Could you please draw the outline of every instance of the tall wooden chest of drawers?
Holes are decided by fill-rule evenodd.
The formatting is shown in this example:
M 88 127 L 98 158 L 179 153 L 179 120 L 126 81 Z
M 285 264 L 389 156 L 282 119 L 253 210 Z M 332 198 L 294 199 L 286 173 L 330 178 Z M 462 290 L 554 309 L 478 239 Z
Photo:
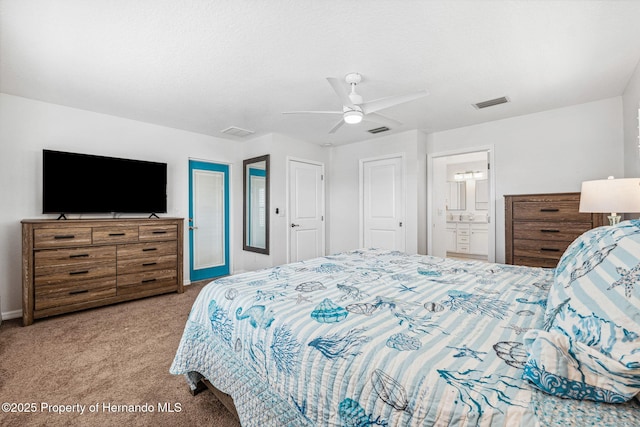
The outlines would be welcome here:
M 23 267 L 22 271 L 23 293 L 23 325 L 31 325 L 35 319 L 170 292 L 183 293 L 183 218 L 163 218 L 159 219 L 51 220 L 22 220 Z
M 580 193 L 554 193 L 552 194 L 515 195 L 505 195 L 505 263 L 510 264 L 554 268 L 570 243 L 587 230 L 600 226 L 605 225 L 606 215 L 579 212 Z

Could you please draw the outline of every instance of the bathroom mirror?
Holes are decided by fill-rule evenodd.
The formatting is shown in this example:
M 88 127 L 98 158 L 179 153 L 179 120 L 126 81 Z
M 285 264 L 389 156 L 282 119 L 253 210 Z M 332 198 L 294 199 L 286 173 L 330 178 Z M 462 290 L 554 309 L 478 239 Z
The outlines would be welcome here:
M 269 155 L 265 155 L 259 157 L 243 160 L 243 210 L 244 214 L 243 229 L 243 250 L 265 254 L 269 254 Z
M 448 184 L 448 210 L 466 210 L 466 181 L 449 181 Z

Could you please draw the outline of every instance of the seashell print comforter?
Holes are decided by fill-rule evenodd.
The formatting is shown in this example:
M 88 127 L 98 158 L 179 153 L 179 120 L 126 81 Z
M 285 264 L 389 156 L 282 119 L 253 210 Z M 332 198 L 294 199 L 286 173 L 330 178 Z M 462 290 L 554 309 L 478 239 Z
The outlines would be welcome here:
M 575 401 L 549 396 L 529 386 L 522 376 L 527 354 L 522 342 L 525 331 L 541 328 L 554 270 L 448 259 L 371 249 L 348 252 L 219 279 L 203 288 L 192 309 L 170 372 L 185 375 L 192 389 L 202 377 L 232 396 L 243 426 L 494 426 L 599 425 L 634 425 L 640 417 L 638 401 L 614 406 L 593 402 Z

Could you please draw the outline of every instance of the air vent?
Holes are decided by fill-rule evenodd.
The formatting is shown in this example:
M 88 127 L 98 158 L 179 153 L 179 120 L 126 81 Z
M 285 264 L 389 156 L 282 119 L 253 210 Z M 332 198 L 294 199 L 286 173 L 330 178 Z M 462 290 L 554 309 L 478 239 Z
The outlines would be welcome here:
M 494 99 L 485 101 L 474 104 L 472 104 L 473 107 L 477 109 L 482 109 L 510 102 L 509 98 L 507 97 L 502 97 Z
M 232 126 L 230 127 L 225 129 L 221 131 L 223 133 L 234 136 L 240 137 L 244 137 L 256 133 L 253 131 L 244 129 Z
M 368 130 L 369 133 L 375 134 L 388 131 L 391 129 L 385 126 L 381 126 L 383 127 L 380 127 Z

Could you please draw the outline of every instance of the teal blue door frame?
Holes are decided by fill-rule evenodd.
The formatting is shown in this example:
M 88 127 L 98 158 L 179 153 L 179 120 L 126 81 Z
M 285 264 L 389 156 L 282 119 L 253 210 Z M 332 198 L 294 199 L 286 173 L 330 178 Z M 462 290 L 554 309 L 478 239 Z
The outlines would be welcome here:
M 230 238 L 229 215 L 229 165 L 221 164 L 195 160 L 189 160 L 189 219 L 188 223 L 189 227 L 189 269 L 191 282 L 224 276 L 230 274 L 229 240 Z M 224 224 L 224 263 L 215 266 L 199 267 L 195 266 L 195 253 L 194 233 L 197 229 L 197 225 L 193 221 L 195 212 L 194 205 L 194 174 L 200 171 L 204 171 L 221 173 L 223 177 L 223 203 L 222 212 Z

